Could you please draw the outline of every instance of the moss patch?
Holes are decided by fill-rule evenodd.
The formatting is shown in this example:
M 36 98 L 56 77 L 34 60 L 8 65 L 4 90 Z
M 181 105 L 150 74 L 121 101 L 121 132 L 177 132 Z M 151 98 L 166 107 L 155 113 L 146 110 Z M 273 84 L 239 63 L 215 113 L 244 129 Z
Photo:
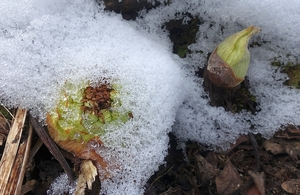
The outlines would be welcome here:
M 9 112 L 9 110 L 8 110 L 4 107 L 0 105 L 0 115 L 9 120 L 12 120 L 12 116 Z
M 256 104 L 256 97 L 252 94 L 250 92 L 247 85 L 248 85 L 248 81 L 246 79 L 246 83 L 242 83 L 240 88 L 236 91 L 232 97 L 232 103 L 230 112 L 237 113 L 243 110 L 249 111 L 253 113 L 254 113 L 260 110 L 259 109 L 257 102 Z
M 300 89 L 300 64 L 296 65 L 287 65 L 282 71 L 282 72 L 287 74 L 289 77 L 289 79 L 283 83 L 286 85 L 291 86 L 295 88 Z
M 284 82 L 283 84 L 299 89 L 300 89 L 300 64 L 295 64 L 291 62 L 288 62 L 285 64 L 280 61 L 275 59 L 271 63 L 271 65 L 279 68 L 281 72 L 287 74 L 289 78 L 285 81 Z
M 184 23 L 184 19 L 175 20 L 171 20 L 165 24 L 166 29 L 170 32 L 170 38 L 173 43 L 173 53 L 177 54 L 182 58 L 187 57 L 185 56 L 191 52 L 188 48 L 189 45 L 196 42 L 195 38 L 199 28 L 200 22 L 199 18 L 190 16 L 187 14 L 191 19 L 189 21 L 185 22 Z

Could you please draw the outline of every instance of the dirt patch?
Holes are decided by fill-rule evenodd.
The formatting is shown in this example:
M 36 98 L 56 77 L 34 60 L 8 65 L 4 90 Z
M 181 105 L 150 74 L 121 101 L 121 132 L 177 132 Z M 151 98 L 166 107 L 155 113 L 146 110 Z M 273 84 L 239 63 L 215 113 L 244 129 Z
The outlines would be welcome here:
M 186 152 L 176 149 L 177 145 L 174 136 L 170 133 L 170 145 L 169 154 L 166 158 L 166 166 L 161 166 L 159 171 L 154 174 L 150 179 L 147 185 L 146 195 L 163 194 L 165 195 L 170 194 L 233 194 L 249 195 L 260 194 L 291 194 L 287 192 L 295 194 L 299 194 L 297 186 L 300 182 L 299 159 L 299 152 L 297 148 L 291 146 L 300 143 L 298 138 L 284 138 L 279 135 L 288 133 L 289 129 L 293 129 L 294 134 L 299 135 L 300 131 L 299 127 L 290 126 L 284 128 L 274 135 L 273 139 L 267 140 L 258 135 L 255 136 L 258 146 L 259 161 L 256 159 L 253 145 L 251 141 L 243 136 L 243 142 L 227 151 L 223 152 L 217 152 L 208 150 L 206 146 L 197 144 L 192 142 L 186 142 Z M 287 149 L 277 152 L 272 152 L 278 145 L 266 146 L 269 142 L 278 144 L 283 148 L 288 148 L 293 150 L 290 155 Z M 290 139 L 294 139 L 291 144 Z

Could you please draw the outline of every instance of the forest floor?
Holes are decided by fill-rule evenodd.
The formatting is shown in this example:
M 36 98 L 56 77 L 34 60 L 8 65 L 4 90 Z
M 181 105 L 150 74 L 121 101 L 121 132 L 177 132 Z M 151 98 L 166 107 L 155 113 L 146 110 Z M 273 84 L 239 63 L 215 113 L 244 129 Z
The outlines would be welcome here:
M 208 147 L 187 141 L 185 151 L 178 149 L 176 138 L 171 134 L 169 134 L 170 140 L 169 154 L 165 159 L 165 164 L 160 166 L 158 171 L 150 178 L 145 188 L 145 195 L 240 195 L 271 195 L 300 194 L 300 171 L 299 167 L 300 159 L 300 128 L 290 125 L 283 128 L 275 134 L 272 138 L 267 140 L 258 135 L 243 135 L 238 139 L 236 144 L 232 145 L 227 151 L 212 151 Z M 27 195 L 39 195 L 46 194 L 50 185 L 63 171 L 61 166 L 44 145 L 42 146 L 34 157 L 28 162 L 23 184 L 23 192 Z M 100 187 L 99 181 L 93 186 L 93 190 L 85 193 L 90 195 L 99 194 Z M 5 145 L 5 141 L 0 148 L 1 156 Z M 33 139 L 33 143 L 39 138 L 36 134 Z M 71 167 L 75 166 L 69 160 Z
M 300 127 L 288 126 L 275 134 L 273 138 L 266 140 L 259 135 L 253 136 L 258 146 L 254 146 L 250 136 L 241 136 L 235 145 L 226 151 L 219 152 L 208 150 L 205 146 L 190 142 L 187 142 L 185 152 L 177 149 L 175 138 L 170 134 L 171 146 L 169 150 L 169 154 L 166 158 L 166 165 L 160 167 L 160 170 L 151 177 L 147 185 L 146 195 L 162 194 L 165 195 L 170 194 L 195 195 L 223 194 L 226 195 L 257 195 L 268 194 L 266 195 L 300 194 L 299 184 L 300 172 L 299 166 L 300 148 Z
M 209 147 L 192 142 L 186 142 L 185 150 L 179 149 L 177 144 L 176 139 L 172 133 L 169 134 L 170 140 L 169 152 L 165 159 L 165 164 L 160 166 L 158 171 L 150 178 L 145 188 L 145 195 L 211 195 L 215 194 L 226 195 L 269 195 L 300 194 L 300 127 L 288 125 L 281 128 L 272 138 L 267 140 L 259 135 L 241 135 L 237 142 L 226 151 L 213 151 Z M 46 194 L 47 190 L 52 182 L 63 172 L 62 168 L 45 146 L 42 146 L 28 163 L 26 171 L 22 190 L 23 194 L 30 195 L 39 195 Z M 174 43 L 173 52 L 184 58 L 189 52 L 188 45 L 194 43 L 196 34 L 199 27 L 200 21 L 198 18 L 193 18 L 186 24 L 182 24 L 182 20 L 174 20 L 167 23 L 165 27 L 170 31 L 170 39 Z M 244 109 L 253 112 L 257 112 L 256 107 L 255 98 L 248 93 L 247 79 L 234 95 L 229 97 L 232 102 L 223 99 L 221 102 L 210 101 L 213 106 L 222 106 L 228 111 L 237 112 Z M 5 145 L 5 139 L 8 132 L 6 119 L 0 115 L 0 142 L 3 137 L 3 142 L 0 147 L 0 156 L 1 158 Z M 120 1 L 105 1 L 107 5 L 115 8 L 117 12 L 123 11 L 123 17 L 129 20 L 137 16 L 135 10 L 124 11 L 126 6 L 120 7 L 111 5 Z M 100 184 L 94 186 L 94 190 L 85 194 L 99 194 Z M 198 75 L 203 78 L 203 70 L 199 69 Z M 33 143 L 37 142 L 38 136 L 34 134 L 33 139 Z M 292 70 L 286 69 L 282 70 L 289 74 Z M 141 4 L 148 1 L 141 0 Z M 213 90 L 217 90 L 208 88 L 207 91 Z M 296 83 L 299 85 L 299 77 Z M 292 75 L 299 75 L 297 72 Z

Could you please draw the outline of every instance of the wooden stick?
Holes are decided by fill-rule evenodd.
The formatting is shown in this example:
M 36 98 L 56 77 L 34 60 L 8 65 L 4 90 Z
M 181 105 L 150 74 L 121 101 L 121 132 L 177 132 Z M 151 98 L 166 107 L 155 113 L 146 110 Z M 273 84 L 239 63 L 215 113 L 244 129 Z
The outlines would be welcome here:
M 29 157 L 30 150 L 31 146 L 31 141 L 33 132 L 33 128 L 31 124 L 29 127 L 29 131 L 28 136 L 26 140 L 25 142 L 24 140 L 24 144 L 26 144 L 26 146 L 24 156 L 22 163 L 21 168 L 18 179 L 17 183 L 15 187 L 15 190 L 14 195 L 19 195 L 21 191 L 22 185 L 24 179 L 25 171 L 26 173 L 26 168 Z
M 36 154 L 43 144 L 43 142 L 39 137 L 35 144 L 31 149 L 30 151 L 28 160 L 30 161 Z
M 26 116 L 26 109 L 22 109 L 18 108 L 16 115 L 13 121 L 13 124 L 8 135 L 3 155 L 0 164 L 0 175 L 1 173 L 0 181 L 0 194 L 4 195 L 8 194 L 6 191 L 7 185 L 8 187 L 8 182 L 13 166 L 17 153 L 19 146 L 20 141 L 23 128 Z
M 26 149 L 26 145 L 25 142 L 21 142 L 23 143 L 20 143 L 17 154 L 12 166 L 12 170 L 10 174 L 8 182 L 6 187 L 5 194 L 10 194 L 12 195 L 16 192 L 14 191 L 18 191 L 16 188 L 16 187 L 18 180 L 19 176 L 20 178 L 21 176 L 23 181 L 23 177 L 19 174 L 21 173 L 21 169 L 24 158 L 24 154 Z

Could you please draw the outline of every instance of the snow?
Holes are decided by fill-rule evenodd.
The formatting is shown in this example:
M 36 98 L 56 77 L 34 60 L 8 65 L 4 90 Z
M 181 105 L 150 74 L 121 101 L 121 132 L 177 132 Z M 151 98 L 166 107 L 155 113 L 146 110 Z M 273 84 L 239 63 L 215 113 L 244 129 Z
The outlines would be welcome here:
M 107 160 L 117 162 L 119 169 L 112 170 L 114 177 L 102 183 L 102 194 L 143 194 L 144 186 L 149 178 L 163 162 L 168 146 L 168 132 L 172 131 L 180 142 L 190 140 L 216 147 L 226 148 L 241 134 L 250 132 L 259 133 L 268 138 L 283 125 L 290 124 L 300 125 L 300 91 L 281 84 L 288 77 L 271 66 L 271 61 L 276 58 L 284 62 L 291 61 L 299 64 L 300 43 L 299 34 L 300 30 L 299 15 L 300 4 L 296 0 L 271 2 L 266 0 L 241 1 L 201 0 L 175 0 L 167 6 L 163 5 L 149 11 L 142 10 L 137 21 L 124 21 L 119 15 L 105 11 L 91 0 L 67 0 L 59 1 L 17 0 L 15 1 L 0 1 L 0 50 L 1 66 L 0 89 L 0 103 L 9 106 L 18 106 L 27 108 L 36 116 L 43 120 L 47 112 L 55 106 L 59 91 L 66 80 L 77 83 L 87 79 L 94 81 L 104 78 L 110 78 L 122 87 L 122 105 L 133 112 L 134 118 L 116 130 L 111 129 L 102 139 L 107 148 L 98 152 Z M 251 25 L 257 25 L 263 31 L 253 37 L 251 42 L 255 41 L 262 46 L 250 47 L 251 61 L 248 76 L 251 85 L 250 92 L 255 95 L 261 110 L 254 115 L 245 111 L 237 114 L 226 112 L 223 108 L 210 106 L 208 96 L 202 86 L 203 80 L 195 76 L 194 71 L 207 64 L 207 53 L 212 51 L 226 37 Z M 188 12 L 204 21 L 200 26 L 195 44 L 190 45 L 190 50 L 195 51 L 184 59 L 180 59 L 172 53 L 172 45 L 168 38 L 168 33 L 162 26 L 167 21 L 184 17 L 187 22 L 190 18 L 183 14 Z M 52 186 L 48 194 L 57 194 L 61 187 L 56 184 L 67 178 L 62 176 Z
M 163 34 L 163 29 L 159 28 L 167 21 L 174 19 L 182 19 L 189 20 L 190 18 L 184 15 L 187 11 L 194 17 L 198 17 L 204 23 L 199 26 L 199 31 L 197 35 L 195 44 L 190 45 L 190 50 L 194 52 L 181 62 L 183 68 L 187 75 L 186 80 L 186 99 L 177 113 L 177 121 L 173 128 L 173 132 L 177 137 L 179 141 L 184 141 L 191 140 L 210 145 L 214 148 L 219 147 L 226 149 L 241 134 L 246 134 L 249 132 L 260 133 L 266 137 L 270 137 L 283 125 L 288 123 L 292 124 L 299 125 L 300 118 L 299 114 L 300 108 L 300 94 L 299 90 L 293 89 L 282 84 L 288 77 L 271 66 L 271 61 L 277 59 L 283 62 L 291 61 L 295 63 L 299 63 L 300 43 L 299 35 L 300 23 L 298 22 L 299 14 L 298 12 L 300 4 L 296 1 L 292 1 L 288 3 L 281 1 L 274 3 L 266 0 L 260 1 L 248 1 L 244 0 L 238 1 L 213 1 L 205 0 L 199 1 L 187 0 L 185 1 L 175 1 L 168 6 L 164 6 L 150 11 L 144 14 L 138 22 L 142 27 L 152 33 Z M 207 54 L 213 51 L 216 46 L 228 36 L 241 30 L 251 25 L 255 25 L 263 30 L 253 37 L 249 43 L 256 42 L 262 46 L 249 48 L 251 55 L 251 62 L 248 74 L 251 86 L 250 91 L 255 95 L 261 111 L 254 115 L 250 113 L 244 112 L 236 114 L 229 113 L 221 108 L 210 107 L 207 95 L 202 86 L 203 79 L 195 77 L 195 72 L 199 67 L 203 68 L 207 63 Z
M 107 148 L 98 152 L 109 162 L 113 163 L 110 173 L 115 177 L 102 183 L 102 193 L 113 194 L 141 194 L 148 178 L 154 173 L 163 162 L 168 146 L 168 134 L 171 130 L 171 126 L 174 122 L 176 111 L 184 98 L 178 89 L 182 89 L 183 75 L 178 65 L 175 61 L 176 57 L 170 50 L 170 45 L 165 39 L 158 42 L 151 41 L 151 37 L 135 30 L 135 26 L 129 22 L 123 21 L 119 15 L 106 13 L 91 1 L 73 1 L 73 3 L 57 5 L 57 10 L 63 10 L 52 14 L 39 15 L 38 6 L 33 3 L 28 3 L 27 17 L 21 17 L 16 19 L 17 26 L 8 24 L 2 24 L 1 29 L 6 32 L 0 36 L 1 44 L 0 51 L 2 72 L 0 91 L 3 105 L 25 107 L 42 120 L 45 118 L 45 114 L 55 106 L 61 88 L 67 80 L 78 85 L 88 79 L 94 82 L 105 78 L 120 87 L 120 99 L 125 110 L 130 110 L 133 114 L 133 119 L 116 129 L 107 129 L 108 133 L 101 137 Z M 57 190 L 53 188 L 48 194 L 56 194 Z M 26 8 L 26 5 L 22 5 L 22 10 Z M 30 7 L 36 5 L 35 9 Z M 8 7 L 2 6 L 4 10 Z
M 249 132 L 260 133 L 267 138 L 273 135 L 281 126 L 289 123 L 299 125 L 300 117 L 298 113 L 300 112 L 300 94 L 299 90 L 288 87 L 281 84 L 287 79 L 287 75 L 281 73 L 275 68 L 271 66 L 271 61 L 276 58 L 284 62 L 291 61 L 295 63 L 299 63 L 300 44 L 299 33 L 300 25 L 297 19 L 299 15 L 298 11 L 300 4 L 294 0 L 288 4 L 282 1 L 273 4 L 269 1 L 210 1 L 177 1 L 170 5 L 165 7 L 158 11 L 154 10 L 150 12 L 158 18 L 164 18 L 171 19 L 176 18 L 174 14 L 174 10 L 184 12 L 187 8 L 192 15 L 202 19 L 204 23 L 200 25 L 196 43 L 190 46 L 190 49 L 196 53 L 189 55 L 183 63 L 188 75 L 186 98 L 185 102 L 181 107 L 177 114 L 177 121 L 173 131 L 180 141 L 184 141 L 191 140 L 210 145 L 214 147 L 218 146 L 225 149 L 241 134 L 246 134 Z M 199 67 L 203 67 L 207 62 L 207 53 L 212 51 L 218 44 L 228 36 L 245 28 L 251 25 L 257 26 L 263 30 L 253 37 L 250 41 L 260 43 L 260 47 L 250 48 L 251 58 L 251 62 L 248 74 L 251 86 L 250 91 L 255 95 L 261 111 L 254 115 L 250 113 L 244 112 L 236 114 L 229 113 L 221 108 L 216 108 L 209 106 L 209 101 L 206 94 L 203 89 L 202 84 L 203 80 L 195 77 L 194 73 Z M 155 27 L 148 25 L 149 29 L 155 29 L 161 24 L 155 24 Z M 144 21 L 151 17 L 151 13 L 149 17 L 146 15 Z

